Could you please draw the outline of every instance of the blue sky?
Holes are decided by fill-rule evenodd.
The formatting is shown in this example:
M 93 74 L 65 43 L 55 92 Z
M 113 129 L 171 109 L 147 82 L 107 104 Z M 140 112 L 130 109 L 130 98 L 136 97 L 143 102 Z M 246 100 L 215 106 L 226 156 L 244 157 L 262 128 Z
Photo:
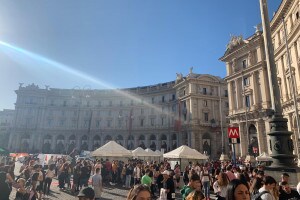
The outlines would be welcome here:
M 93 89 L 110 88 L 123 88 L 150 85 L 175 80 L 177 72 L 186 75 L 192 65 L 195 73 L 210 74 L 225 77 L 226 73 L 225 64 L 218 60 L 223 54 L 231 35 L 243 35 L 245 39 L 254 33 L 254 26 L 260 22 L 259 0 L 105 0 L 30 0 L 26 1 L 6 0 L 0 0 L 0 110 L 7 108 L 12 109 L 16 100 L 15 92 L 20 82 L 27 84 L 35 83 L 44 88 L 45 84 L 53 88 L 89 88 Z M 280 0 L 268 0 L 270 16 L 279 7 Z

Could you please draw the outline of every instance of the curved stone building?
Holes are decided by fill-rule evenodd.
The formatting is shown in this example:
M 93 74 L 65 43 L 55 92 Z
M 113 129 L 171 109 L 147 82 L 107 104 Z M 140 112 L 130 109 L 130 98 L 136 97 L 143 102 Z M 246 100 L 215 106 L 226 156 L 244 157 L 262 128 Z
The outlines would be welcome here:
M 148 86 L 124 89 L 111 89 L 95 90 L 74 88 L 70 89 L 41 88 L 33 84 L 26 86 L 21 85 L 16 91 L 17 99 L 15 106 L 15 119 L 10 135 L 8 146 L 11 151 L 54 153 L 69 153 L 75 149 L 82 150 L 93 150 L 103 145 L 108 141 L 114 140 L 128 149 L 134 149 L 138 147 L 156 149 L 167 151 L 174 149 L 183 144 L 189 145 L 217 159 L 221 152 L 221 146 L 220 112 L 222 116 L 224 128 L 226 124 L 226 117 L 228 110 L 227 94 L 226 85 L 223 79 L 210 75 L 194 74 L 191 69 L 189 74 L 184 77 L 179 73 L 175 81 Z M 225 145 L 227 149 L 227 140 L 224 140 Z

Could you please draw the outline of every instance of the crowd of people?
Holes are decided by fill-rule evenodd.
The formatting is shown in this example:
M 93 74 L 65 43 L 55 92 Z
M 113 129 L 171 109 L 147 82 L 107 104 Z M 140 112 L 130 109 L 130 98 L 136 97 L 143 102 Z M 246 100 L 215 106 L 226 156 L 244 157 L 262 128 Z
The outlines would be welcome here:
M 58 180 L 58 186 L 61 191 L 67 191 L 81 199 L 100 199 L 103 191 L 103 186 L 116 187 L 121 187 L 129 190 L 127 200 L 151 199 L 170 200 L 178 198 L 179 192 L 183 200 L 209 200 L 212 191 L 219 200 L 261 199 L 270 200 L 285 200 L 300 199 L 299 191 L 300 189 L 300 183 L 297 190 L 291 189 L 289 179 L 289 174 L 283 172 L 281 180 L 276 180 L 272 177 L 265 174 L 263 167 L 259 165 L 255 167 L 241 165 L 238 167 L 229 162 L 214 161 L 200 164 L 191 162 L 181 172 L 181 166 L 177 162 L 173 167 L 168 161 L 158 162 L 148 162 L 141 160 L 133 159 L 125 162 L 116 160 L 110 161 L 109 159 L 92 161 L 90 160 L 79 160 L 73 163 L 63 158 L 58 159 L 51 157 L 46 166 L 39 165 L 39 160 L 30 158 L 24 161 L 19 171 L 19 175 L 15 177 L 14 170 L 14 162 L 9 163 L 9 165 L 0 165 L 0 200 L 8 200 L 13 187 L 16 188 L 15 200 L 27 200 L 44 199 L 48 198 L 51 193 L 51 187 L 57 187 L 50 184 L 54 178 Z

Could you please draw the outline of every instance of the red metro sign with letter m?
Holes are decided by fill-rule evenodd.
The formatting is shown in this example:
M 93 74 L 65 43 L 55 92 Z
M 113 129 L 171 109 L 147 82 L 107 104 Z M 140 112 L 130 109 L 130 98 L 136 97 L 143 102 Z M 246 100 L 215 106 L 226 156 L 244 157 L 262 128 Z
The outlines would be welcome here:
M 228 138 L 240 138 L 239 132 L 239 128 L 237 127 L 228 127 Z

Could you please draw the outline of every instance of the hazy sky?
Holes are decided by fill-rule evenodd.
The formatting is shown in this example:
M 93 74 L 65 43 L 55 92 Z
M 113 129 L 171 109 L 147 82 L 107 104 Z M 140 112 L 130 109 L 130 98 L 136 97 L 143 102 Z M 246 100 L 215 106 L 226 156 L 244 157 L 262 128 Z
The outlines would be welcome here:
M 223 55 L 231 35 L 243 35 L 245 39 L 255 32 L 254 26 L 260 22 L 259 0 L 112 0 L 29 0 L 25 1 L 9 0 L 0 0 L 0 110 L 7 108 L 12 109 L 16 100 L 15 91 L 21 81 L 25 85 L 34 83 L 43 88 L 47 85 L 53 88 L 82 88 L 86 89 L 117 88 L 123 88 L 150 85 L 175 80 L 177 72 L 188 75 L 189 68 L 193 66 L 195 73 L 210 74 L 225 77 L 226 73 L 225 64 L 217 60 Z M 281 0 L 268 0 L 270 16 L 277 9 Z

